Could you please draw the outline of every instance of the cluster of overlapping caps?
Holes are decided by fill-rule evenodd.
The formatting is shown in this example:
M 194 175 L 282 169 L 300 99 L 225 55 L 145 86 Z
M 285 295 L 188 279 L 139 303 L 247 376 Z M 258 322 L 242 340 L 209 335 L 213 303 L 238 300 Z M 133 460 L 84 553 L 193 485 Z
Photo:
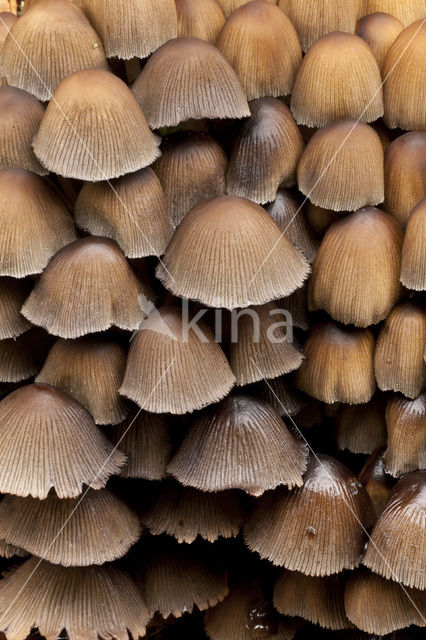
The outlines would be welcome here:
M 426 474 L 425 313 L 420 297 L 426 286 L 426 95 L 425 0 L 256 0 L 77 0 L 26 0 L 22 17 L 1 13 L 0 166 L 0 375 L 2 394 L 0 410 L 0 549 L 10 570 L 0 582 L 0 626 L 9 640 L 22 640 L 34 627 L 49 640 L 65 632 L 71 640 L 138 638 L 153 629 L 177 638 L 180 633 L 170 621 L 194 610 L 207 611 L 203 624 L 211 640 L 288 639 L 319 634 L 307 621 L 354 639 L 426 624 Z M 274 307 L 290 310 L 302 349 L 292 340 L 269 340 Z M 205 307 L 225 309 L 219 320 L 212 308 L 185 339 L 180 298 L 191 299 L 191 313 Z M 254 341 L 251 316 L 241 314 L 237 341 L 229 339 L 229 310 L 250 308 L 258 315 L 259 339 Z M 214 340 L 213 323 L 221 322 L 222 341 Z

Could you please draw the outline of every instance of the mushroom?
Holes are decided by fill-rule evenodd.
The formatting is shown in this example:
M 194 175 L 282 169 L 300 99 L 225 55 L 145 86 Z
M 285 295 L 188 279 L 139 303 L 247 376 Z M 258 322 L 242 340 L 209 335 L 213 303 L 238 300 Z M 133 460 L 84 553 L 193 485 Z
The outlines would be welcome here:
M 10 277 L 0 277 L 0 340 L 12 338 L 16 338 L 21 335 L 29 329 L 31 325 L 20 313 L 21 307 L 31 290 L 31 284 L 29 280 L 22 279 L 18 280 Z
M 353 453 L 358 453 L 369 454 L 386 444 L 385 399 L 383 395 L 378 392 L 368 403 L 355 405 L 350 405 L 344 404 L 340 407 L 335 420 L 336 430 L 336 442 L 339 449 L 342 450 L 346 449 Z
M 0 382 L 19 382 L 30 378 L 39 372 L 49 349 L 51 345 L 51 337 L 42 330 L 38 328 L 34 328 L 27 331 L 20 336 L 3 340 L 0 340 Z
M 356 34 L 367 42 L 373 53 L 377 61 L 380 70 L 382 67 L 389 49 L 399 34 L 405 28 L 402 22 L 388 13 L 376 12 L 364 16 L 358 22 L 356 30 Z
M 306 219 L 305 213 L 291 192 L 280 188 L 276 193 L 275 199 L 268 208 L 268 212 L 291 242 L 306 256 L 310 263 L 314 261 L 318 248 L 318 242 L 314 237 Z M 305 318 L 300 325 L 300 318 L 304 317 L 306 306 L 306 302 L 302 303 L 302 299 L 306 299 L 306 291 L 302 289 L 298 289 L 289 297 L 293 296 L 292 300 L 287 299 L 286 303 L 290 304 L 296 313 L 296 308 L 300 311 L 295 314 L 299 320 L 299 326 L 306 331 L 307 327 Z M 294 306 L 290 303 L 294 302 Z
M 224 13 L 227 17 L 235 10 L 251 1 L 252 0 L 217 0 L 222 8 Z M 277 5 L 278 0 L 264 0 Z
M 385 416 L 388 434 L 387 443 L 387 448 L 384 455 L 384 462 L 386 471 L 396 478 L 408 472 L 426 468 L 426 391 L 422 391 L 418 398 L 412 400 L 396 395 L 390 396 L 387 403 Z
M 376 514 L 376 519 L 380 516 L 387 502 L 393 486 L 393 480 L 386 472 L 383 459 L 383 449 L 376 449 L 367 459 L 358 476 L 370 497 Z
M 246 387 L 245 391 L 271 405 L 275 412 L 284 418 L 298 414 L 305 405 L 306 402 L 302 394 L 295 389 L 289 376 L 283 376 L 268 380 L 262 380 L 252 385 Z
M 406 26 L 421 18 L 423 18 L 425 14 L 425 0 L 405 0 L 401 4 L 400 0 L 362 0 L 361 5 L 362 5 L 363 15 L 370 14 L 376 12 L 387 12 L 398 19 Z
M 426 196 L 415 206 L 408 219 L 402 252 L 402 256 L 401 275 L 400 280 L 405 287 L 419 291 L 426 291 Z
M 0 540 L 0 557 L 8 559 L 15 556 L 20 558 L 24 558 L 28 557 L 27 552 L 23 550 L 13 546 L 6 543 L 2 540 Z M 5 640 L 4 636 L 0 634 L 0 639 Z
M 206 41 L 215 44 L 218 35 L 225 21 L 225 16 L 218 0 L 176 0 L 176 5 L 178 24 L 177 33 L 178 37 L 195 37 Z

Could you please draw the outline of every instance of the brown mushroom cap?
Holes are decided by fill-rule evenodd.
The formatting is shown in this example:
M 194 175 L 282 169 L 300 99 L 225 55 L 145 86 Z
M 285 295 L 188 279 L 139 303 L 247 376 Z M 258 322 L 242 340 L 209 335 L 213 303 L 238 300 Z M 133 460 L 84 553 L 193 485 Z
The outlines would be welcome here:
M 381 76 L 376 60 L 369 46 L 360 37 L 347 33 L 336 31 L 324 36 L 314 43 L 305 55 L 297 73 L 291 98 L 291 110 L 297 122 L 312 127 L 322 127 L 347 118 L 351 118 L 364 122 L 371 122 L 383 115 L 383 97 Z
M 283 376 L 274 379 L 266 380 L 262 380 L 246 389 L 252 395 L 271 405 L 275 412 L 279 415 L 285 418 L 298 414 L 305 405 L 305 401 L 302 394 L 296 390 L 288 376 Z
M 343 402 L 350 404 L 360 404 L 368 402 L 376 389 L 373 364 L 373 359 L 375 343 L 373 335 L 370 329 L 359 329 L 351 327 L 346 327 L 333 322 L 321 322 L 312 326 L 304 346 L 303 351 L 305 358 L 296 374 L 296 385 L 311 396 L 326 403 Z
M 67 568 L 41 561 L 34 557 L 28 560 L 0 583 L 0 628 L 5 629 L 9 640 L 20 640 L 28 635 L 35 626 L 47 640 L 57 639 L 65 629 L 69 640 L 99 640 L 99 638 L 113 638 L 117 640 L 128 640 L 129 632 L 136 638 L 145 635 L 145 627 L 150 618 L 146 606 L 129 575 L 113 566 L 99 567 L 75 567 Z
M 426 291 L 426 196 L 415 206 L 408 219 L 402 252 L 402 256 L 401 275 L 400 280 L 405 287 L 419 291 Z
M 235 395 L 227 398 L 220 404 L 211 408 L 194 421 L 175 455 L 166 470 L 185 486 L 191 486 L 203 491 L 223 491 L 229 489 L 241 489 L 256 497 L 282 483 L 290 487 L 302 485 L 302 476 L 306 468 L 308 452 L 304 443 L 292 435 L 280 417 L 269 405 L 249 396 Z
M 49 333 L 65 338 L 74 338 L 99 331 L 104 331 L 114 325 L 122 329 L 129 330 L 136 330 L 153 305 L 150 301 L 151 294 L 147 287 L 138 280 L 118 246 L 110 240 L 96 237 L 85 237 L 66 246 L 53 257 L 22 308 L 23 315 L 35 324 L 44 327 Z
M 5 41 L 10 31 L 14 24 L 18 21 L 18 17 L 13 13 L 6 10 L 2 10 L 0 14 L 0 53 L 2 49 Z M 3 9 L 3 6 L 0 6 L 0 9 Z
M 396 395 L 390 396 L 386 408 L 386 422 L 388 434 L 387 447 L 384 457 L 384 461 L 387 472 L 396 478 L 408 472 L 426 468 L 426 391 L 422 391 L 418 398 L 412 400 Z
M 267 493 L 258 501 L 244 528 L 244 540 L 250 550 L 278 565 L 313 576 L 325 576 L 358 566 L 365 543 L 365 528 L 371 524 L 372 506 L 367 493 L 360 483 L 344 465 L 330 457 L 322 454 L 310 458 L 303 486 L 292 490 L 281 489 Z
M 314 261 L 318 248 L 318 243 L 313 234 L 308 224 L 304 213 L 299 204 L 290 191 L 279 188 L 276 194 L 275 199 L 267 209 L 272 218 L 276 221 L 282 232 L 286 234 L 290 241 L 306 256 L 310 263 Z M 301 293 L 302 289 L 298 289 L 293 295 L 297 295 L 297 292 Z M 301 326 L 303 329 L 308 327 Z
M 379 69 L 381 69 L 389 49 L 399 34 L 404 28 L 403 22 L 388 13 L 376 12 L 364 16 L 359 20 L 356 30 L 356 34 L 368 43 L 377 61 Z
M 290 186 L 295 185 L 296 168 L 304 147 L 302 136 L 287 106 L 277 98 L 263 98 L 250 102 L 251 117 L 246 120 L 233 144 L 227 177 L 227 192 L 234 195 L 244 197 L 259 203 L 271 202 L 275 198 L 279 185 Z M 246 171 L 249 165 L 251 171 Z
M 40 328 L 34 328 L 27 331 L 17 338 L 11 338 L 0 341 L 0 382 L 18 382 L 29 379 L 40 371 L 47 354 L 52 343 L 52 338 Z
M 22 305 L 29 294 L 31 290 L 31 282 L 23 279 L 19 280 L 9 277 L 2 277 L 0 280 L 0 340 L 18 337 L 30 328 L 31 324 L 22 316 L 20 312 Z
M 25 90 L 43 101 L 49 100 L 60 81 L 75 72 L 85 69 L 108 69 L 102 42 L 79 7 L 67 0 L 41 0 L 36 5 L 24 14 L 11 29 L 11 33 L 6 39 L 1 54 L 1 68 L 9 84 Z
M 381 12 L 386 12 L 398 19 L 406 26 L 419 19 L 424 17 L 426 8 L 425 0 L 405 0 L 402 2 L 399 0 L 362 0 L 362 7 L 364 15 L 380 11 Z
M 368 454 L 385 445 L 386 441 L 385 400 L 382 394 L 376 394 L 369 403 L 357 405 L 349 405 L 343 404 L 340 408 L 335 420 L 336 426 L 336 442 L 340 450 L 346 449 L 354 453 L 361 453 Z
M 0 237 L 0 274 L 21 278 L 27 275 L 41 273 L 53 254 L 76 238 L 76 233 L 72 219 L 66 207 L 50 185 L 40 177 L 24 169 L 9 168 L 0 170 L 0 217 L 2 222 Z
M 251 1 L 252 0 L 217 0 L 221 7 L 224 13 L 227 17 L 235 10 Z M 264 0 L 272 3 L 277 5 L 278 0 Z
M 163 44 L 177 35 L 177 21 L 176 8 L 174 0 L 162 0 L 158 3 L 154 0 L 127 0 L 123 3 L 115 0 L 79 0 L 79 4 L 86 14 L 101 37 L 105 47 L 107 58 L 115 57 L 127 60 L 134 58 L 145 58 Z
M 329 125 L 317 131 L 307 145 L 299 163 L 297 172 L 299 190 L 317 206 L 335 211 L 355 211 L 367 205 L 374 206 L 384 201 L 383 148 L 378 135 L 371 127 L 364 123 L 351 120 L 344 120 Z
M 397 222 L 390 216 L 377 208 L 366 207 L 333 223 L 327 230 L 314 262 L 308 288 L 308 305 L 311 310 L 324 309 L 335 319 L 346 324 L 350 323 L 360 327 L 367 327 L 386 318 L 401 295 L 401 286 L 399 280 L 403 239 L 403 233 Z
M 164 256 L 163 264 L 158 265 L 156 275 L 174 295 L 199 300 L 208 306 L 229 308 L 246 307 L 252 304 L 260 304 L 288 295 L 301 286 L 309 272 L 309 264 L 304 257 L 281 232 L 278 226 L 264 209 L 251 201 L 233 196 L 222 196 L 202 203 L 187 214 L 175 233 Z
M 228 18 L 217 39 L 217 46 L 229 61 L 236 72 L 249 100 L 266 97 L 282 96 L 290 93 L 293 87 L 294 77 L 302 57 L 301 48 L 295 28 L 282 10 L 270 2 L 259 0 L 253 0 L 236 9 Z
M 33 143 L 34 152 L 44 166 L 62 176 L 92 181 L 103 181 L 136 171 L 152 163 L 160 154 L 158 147 L 159 140 L 149 129 L 145 117 L 131 92 L 124 82 L 108 71 L 92 69 L 75 73 L 67 77 L 58 85 L 50 102 Z M 126 112 L 126 118 L 121 117 Z
M 176 0 L 176 6 L 178 21 L 178 26 L 177 33 L 178 37 L 195 37 L 214 44 L 221 29 L 225 21 L 225 16 L 219 3 L 217 0 Z
M 140 526 L 138 516 L 120 499 L 104 488 L 96 491 L 89 490 L 83 498 L 61 499 L 51 492 L 44 501 L 28 497 L 24 498 L 10 495 L 4 496 L 0 504 L 0 537 L 9 543 L 19 547 L 51 563 L 66 566 L 84 566 L 96 564 L 100 565 L 125 555 L 140 536 Z
M 241 118 L 251 115 L 243 89 L 233 68 L 218 49 L 205 41 L 195 38 L 177 38 L 166 43 L 151 56 L 133 86 L 133 93 L 143 110 L 151 127 L 156 128 L 176 125 L 188 119 L 215 118 Z
M 8 559 L 15 556 L 19 557 L 24 558 L 28 556 L 27 552 L 23 550 L 13 546 L 6 543 L 2 540 L 0 540 L 0 557 Z M 3 640 L 6 638 L 0 634 L 0 638 Z
M 386 473 L 383 458 L 383 449 L 378 449 L 368 457 L 364 465 L 359 474 L 359 479 L 365 487 L 374 507 L 377 517 L 379 517 L 385 506 L 393 486 L 393 480 Z
M 0 435 L 3 445 L 0 451 L 0 491 L 24 497 L 30 495 L 44 500 L 53 486 L 59 498 L 71 498 L 81 494 L 83 482 L 98 490 L 105 485 L 110 475 L 117 473 L 124 464 L 126 458 L 120 451 L 114 450 L 105 437 L 98 431 L 86 410 L 72 398 L 45 384 L 32 384 L 20 388 L 7 396 L 0 403 Z

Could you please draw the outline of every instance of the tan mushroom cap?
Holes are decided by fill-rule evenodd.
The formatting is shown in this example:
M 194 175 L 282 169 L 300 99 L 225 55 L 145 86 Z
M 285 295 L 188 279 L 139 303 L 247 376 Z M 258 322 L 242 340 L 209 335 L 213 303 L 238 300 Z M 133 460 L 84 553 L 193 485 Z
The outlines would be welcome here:
M 250 550 L 258 552 L 262 558 L 268 559 L 274 564 L 312 576 L 325 576 L 358 566 L 365 543 L 365 528 L 371 524 L 372 506 L 367 493 L 361 484 L 344 465 L 329 456 L 311 456 L 304 478 L 304 485 L 291 491 L 282 489 L 266 493 L 256 504 L 244 528 L 244 540 Z
M 352 626 L 345 615 L 344 598 L 345 575 L 343 574 L 322 577 L 305 575 L 299 572 L 284 570 L 277 579 L 274 588 L 274 606 L 281 614 L 300 617 L 305 619 L 324 628 L 333 630 L 346 629 Z
M 46 168 L 62 176 L 91 181 L 103 181 L 136 171 L 152 163 L 161 154 L 158 148 L 159 140 L 150 130 L 145 117 L 130 90 L 123 81 L 108 71 L 91 69 L 74 73 L 63 80 L 56 89 L 53 98 L 50 102 L 33 143 L 34 153 Z M 126 118 L 121 117 L 126 112 Z
M 291 416 L 298 414 L 305 405 L 305 401 L 303 396 L 291 383 L 289 376 L 282 376 L 277 378 L 268 380 L 262 380 L 246 389 L 249 394 L 259 398 L 263 401 L 272 406 L 275 412 L 285 419 Z
M 281 299 L 279 305 L 290 313 L 292 317 L 294 327 L 298 327 L 304 331 L 307 331 L 309 327 L 309 323 L 307 303 L 307 289 L 306 284 L 291 294 L 291 295 Z
M 383 100 L 382 81 L 376 59 L 366 42 L 357 36 L 339 31 L 335 31 L 324 36 L 314 43 L 304 57 L 296 76 L 291 99 L 291 110 L 297 122 L 312 127 L 322 127 L 347 118 L 355 119 L 362 122 L 372 122 L 383 115 Z
M 415 206 L 408 219 L 402 252 L 401 276 L 400 280 L 405 287 L 419 291 L 426 291 L 426 196 Z
M 32 328 L 16 338 L 11 338 L 0 341 L 0 382 L 18 382 L 29 379 L 40 371 L 47 354 L 52 343 L 52 338 L 40 328 Z
M 426 391 L 422 391 L 418 398 L 412 400 L 396 395 L 391 396 L 388 400 L 386 408 L 386 422 L 388 434 L 387 447 L 384 457 L 386 471 L 396 478 L 408 472 L 426 468 Z
M 388 147 L 385 154 L 385 210 L 397 219 L 401 226 L 405 227 L 413 209 L 426 194 L 426 132 L 410 132 L 395 139 Z
M 369 454 L 386 444 L 385 399 L 383 395 L 378 393 L 368 403 L 357 405 L 349 405 L 343 404 L 340 408 L 335 420 L 336 428 L 336 441 L 338 448 L 342 450 L 346 449 L 353 453 L 358 453 Z
M 309 272 L 309 264 L 304 257 L 281 232 L 278 226 L 265 210 L 255 203 L 235 196 L 222 196 L 202 203 L 187 214 L 175 233 L 164 256 L 163 264 L 158 265 L 156 273 L 166 288 L 176 295 L 201 301 L 208 306 L 232 308 L 261 304 L 290 294 L 302 285 Z
M 118 246 L 110 240 L 96 237 L 85 237 L 66 246 L 53 257 L 22 308 L 23 315 L 36 325 L 44 327 L 49 333 L 65 338 L 76 338 L 89 333 L 106 330 L 113 325 L 125 330 L 134 330 L 139 328 L 140 324 L 152 307 L 151 294 L 147 286 L 138 280 Z
M 378 449 L 368 457 L 358 476 L 365 488 L 372 502 L 377 518 L 380 516 L 386 504 L 392 489 L 394 482 L 386 472 L 383 459 L 383 449 Z
M 75 72 L 85 69 L 108 69 L 102 42 L 79 7 L 67 0 L 41 0 L 25 14 L 12 28 L 11 35 L 7 37 L 1 53 L 1 68 L 9 84 L 25 90 L 43 101 L 49 100 L 58 84 L 65 78 Z
M 117 640 L 128 640 L 130 632 L 134 638 L 145 635 L 145 628 L 150 618 L 145 604 L 129 575 L 114 566 L 96 567 L 75 567 L 67 568 L 41 561 L 34 557 L 27 561 L 1 581 L 0 590 L 0 627 L 6 631 L 8 640 L 20 640 L 28 635 L 33 628 L 37 628 L 46 640 L 56 640 L 64 629 L 69 640 L 106 640 L 110 638 Z
M 234 70 L 220 51 L 211 44 L 197 38 L 177 38 L 166 43 L 155 52 L 148 61 L 133 86 L 132 91 L 143 110 L 151 127 L 156 128 L 176 125 L 189 119 L 216 118 L 242 118 L 250 115 L 248 104 L 242 87 Z
M 175 455 L 167 467 L 167 472 L 185 486 L 191 486 L 200 490 L 213 492 L 231 489 L 241 489 L 256 497 L 281 484 L 291 487 L 303 485 L 302 476 L 306 468 L 308 453 L 304 442 L 292 435 L 279 415 L 267 404 L 257 399 L 242 395 L 234 395 L 227 398 L 220 404 L 208 410 L 194 421 Z
M 404 28 L 403 22 L 388 13 L 376 12 L 364 16 L 359 20 L 356 30 L 356 34 L 368 43 L 377 61 L 379 69 L 381 69 L 389 49 L 399 34 Z
M 221 7 L 224 13 L 227 17 L 235 10 L 251 1 L 252 0 L 217 0 Z M 264 0 L 277 5 L 278 0 Z
M 96 424 L 118 424 L 124 420 L 128 412 L 128 408 L 118 392 L 124 376 L 126 363 L 126 351 L 119 343 L 100 337 L 87 336 L 76 340 L 67 340 L 59 339 L 53 346 L 41 370 L 36 377 L 36 382 L 43 382 L 55 387 L 71 396 L 83 405 L 92 416 Z
M 385 12 L 393 16 L 401 21 L 406 26 L 410 25 L 413 22 L 425 16 L 426 8 L 425 0 L 405 0 L 402 2 L 399 0 L 362 0 L 362 6 L 364 15 L 376 12 Z
M 29 554 L 23 550 L 13 546 L 6 543 L 2 540 L 0 540 L 0 557 L 8 559 L 15 556 L 23 558 L 27 557 Z M 4 636 L 0 634 L 0 638 L 4 640 Z
M 359 4 L 359 0 L 322 0 L 319 4 L 318 0 L 284 0 L 279 0 L 278 4 L 289 17 L 296 29 L 302 46 L 302 51 L 307 51 L 311 45 L 321 37 L 333 31 L 340 31 L 354 34 L 356 22 L 358 16 Z
M 383 148 L 378 134 L 367 124 L 351 120 L 344 120 L 329 125 L 317 131 L 307 145 L 299 163 L 297 172 L 299 189 L 314 204 L 333 211 L 355 211 L 368 205 L 374 206 L 384 201 L 384 183 Z
M 284 103 L 275 98 L 254 99 L 250 104 L 251 116 L 243 125 L 233 144 L 227 177 L 227 193 L 246 198 L 258 203 L 265 203 L 274 200 L 279 186 L 293 186 L 296 181 L 296 168 L 304 147 L 303 139 L 290 111 Z M 249 165 L 251 171 L 246 171 Z
M 0 13 L 0 53 L 2 49 L 5 41 L 11 29 L 18 19 L 17 15 L 7 10 L 7 7 L 3 7 L 3 5 L 0 5 L 1 12 Z
M 426 626 L 424 614 L 426 610 L 426 592 L 406 587 L 402 588 L 401 583 L 390 580 L 386 580 L 378 575 L 363 570 L 359 570 L 348 577 L 345 592 L 345 608 L 347 617 L 360 629 L 371 634 L 384 635 L 396 630 L 408 627 L 412 624 L 422 627 Z
M 234 68 L 249 100 L 266 97 L 282 96 L 290 93 L 293 87 L 294 77 L 302 57 L 301 48 L 295 28 L 282 10 L 270 2 L 259 0 L 253 0 L 236 9 L 228 18 L 217 39 L 217 46 Z
M 20 313 L 21 307 L 31 290 L 31 282 L 23 279 L 19 280 L 9 277 L 2 277 L 0 280 L 0 340 L 12 338 L 16 338 L 29 329 L 31 325 Z
M 0 237 L 0 275 L 21 278 L 31 274 L 41 273 L 52 256 L 65 245 L 76 239 L 76 233 L 72 218 L 63 202 L 49 184 L 40 177 L 24 169 L 9 168 L 0 170 L 0 216 L 2 221 Z
M 311 396 L 326 403 L 342 402 L 350 404 L 360 404 L 368 402 L 372 397 L 376 386 L 374 374 L 373 359 L 375 344 L 374 338 L 370 329 L 358 329 L 329 321 L 316 323 L 311 328 L 303 348 L 305 358 L 296 374 L 296 385 Z
M 153 168 L 164 190 L 168 212 L 175 226 L 179 225 L 187 213 L 204 200 L 223 195 L 226 190 L 226 172 L 228 164 L 227 156 L 221 146 L 210 136 L 202 132 L 185 131 L 173 134 L 164 139 L 161 146 L 162 156 L 154 163 Z
M 115 57 L 127 60 L 134 58 L 145 58 L 163 44 L 177 35 L 177 22 L 176 7 L 173 0 L 126 0 L 126 2 L 118 2 L 114 0 L 79 0 L 79 4 L 101 37 L 105 47 L 107 58 Z
M 277 192 L 274 200 L 268 208 L 268 211 L 272 218 L 276 221 L 282 232 L 286 234 L 290 241 L 306 256 L 310 263 L 314 261 L 318 248 L 318 242 L 314 237 L 311 229 L 307 222 L 305 214 L 300 205 L 291 192 L 285 189 L 280 188 Z M 302 291 L 298 289 L 295 293 Z
M 421 131 L 426 129 L 426 105 L 424 99 L 424 78 L 426 71 L 426 22 L 425 18 L 426 10 L 425 5 L 422 19 L 411 24 L 402 31 L 392 45 L 389 50 L 382 68 L 382 75 L 385 80 L 384 89 L 384 121 L 387 127 L 392 128 L 398 127 L 407 130 Z
M 401 295 L 401 286 L 399 280 L 403 239 L 403 233 L 397 222 L 391 216 L 376 208 L 366 207 L 331 224 L 323 239 L 312 268 L 312 274 L 308 287 L 308 305 L 311 310 L 325 309 L 335 320 L 360 327 L 367 327 L 386 318 Z
M 176 6 L 178 21 L 178 26 L 177 33 L 178 37 L 195 37 L 214 44 L 221 29 L 225 21 L 225 16 L 218 0 L 176 0 Z
M 24 497 L 29 496 L 45 499 L 53 486 L 59 498 L 71 498 L 82 494 L 83 483 L 99 490 L 105 485 L 110 475 L 118 473 L 127 458 L 118 450 L 113 450 L 112 446 L 96 427 L 86 410 L 72 398 L 45 384 L 32 384 L 20 388 L 7 396 L 0 403 L 0 434 L 3 444 L 0 453 L 0 491 Z
M 51 563 L 66 566 L 77 566 L 100 565 L 124 556 L 140 535 L 140 526 L 138 516 L 122 500 L 106 489 L 95 490 L 88 490 L 83 498 L 61 499 L 51 492 L 44 500 L 5 495 L 0 503 L 0 537 L 10 544 L 17 546 Z

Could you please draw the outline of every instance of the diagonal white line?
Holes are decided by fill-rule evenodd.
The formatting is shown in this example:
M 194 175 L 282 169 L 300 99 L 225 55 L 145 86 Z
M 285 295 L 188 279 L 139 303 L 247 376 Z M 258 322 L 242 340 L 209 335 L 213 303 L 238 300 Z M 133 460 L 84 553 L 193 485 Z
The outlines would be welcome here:
M 393 72 L 405 53 L 424 24 L 426 20 L 426 18 L 422 20 L 422 21 L 396 61 L 366 106 L 328 163 L 313 186 L 305 197 L 302 203 L 294 214 L 268 254 L 250 281 L 250 285 L 251 285 L 270 257 L 276 248 L 288 229 L 302 209 L 309 198 L 313 191 L 320 182 L 330 167 L 333 163 L 348 139 L 361 120 L 363 115 L 382 88 L 386 81 Z
M 107 177 L 97 161 L 85 143 L 60 105 L 57 101 L 47 85 L 34 66 L 21 46 L 11 32 L 11 31 L 1 16 L 0 15 L 0 20 L 3 26 L 22 54 L 50 96 L 50 100 L 55 104 L 73 132 L 97 168 L 101 173 L 105 182 L 106 182 L 117 198 L 122 206 L 144 238 L 153 253 L 159 260 L 161 264 L 174 283 L 175 280 L 165 265 L 161 258 L 157 253 L 146 235 L 142 230 L 134 216 L 110 181 Z
M 378 547 L 372 539 L 368 532 L 346 499 L 342 496 L 344 502 L 369 540 L 369 544 L 373 545 L 390 571 L 393 577 L 393 581 L 399 585 L 426 625 L 426 619 L 416 605 L 410 596 L 405 587 L 399 580 L 386 559 L 383 555 Z M 321 461 L 307 440 L 302 432 L 288 412 L 259 367 L 252 357 L 250 357 L 250 361 L 256 368 L 258 372 L 269 389 L 284 411 L 296 430 L 307 446 L 312 454 L 331 480 L 334 481 L 332 475 Z

